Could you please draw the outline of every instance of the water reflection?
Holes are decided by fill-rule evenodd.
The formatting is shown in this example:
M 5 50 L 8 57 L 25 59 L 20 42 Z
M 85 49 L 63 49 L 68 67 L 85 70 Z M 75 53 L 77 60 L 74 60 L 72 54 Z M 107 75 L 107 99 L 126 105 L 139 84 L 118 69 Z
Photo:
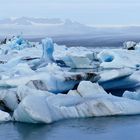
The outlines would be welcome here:
M 54 123 L 49 125 L 40 124 L 36 124 L 16 123 L 8 123 L 0 124 L 0 140 L 59 140 L 57 139 L 66 140 L 76 139 L 77 138 L 82 140 L 87 139 L 93 139 L 97 140 L 104 139 L 114 139 L 112 140 L 122 139 L 124 140 L 124 137 L 128 139 L 137 139 L 139 135 L 140 123 L 140 116 L 125 116 L 117 117 L 113 116 L 115 117 L 100 117 L 96 118 L 78 119 L 65 120 Z

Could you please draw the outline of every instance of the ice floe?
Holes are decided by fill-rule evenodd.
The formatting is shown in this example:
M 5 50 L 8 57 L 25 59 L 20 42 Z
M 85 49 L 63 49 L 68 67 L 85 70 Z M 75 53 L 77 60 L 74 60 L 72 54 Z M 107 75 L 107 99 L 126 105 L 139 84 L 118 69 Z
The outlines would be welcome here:
M 135 50 L 135 48 L 137 44 L 136 42 L 132 41 L 128 41 L 123 43 L 123 48 L 129 50 Z
M 10 113 L 5 112 L 0 110 L 0 122 L 5 122 L 13 120 L 12 119 L 10 115 L 8 114 Z
M 137 89 L 134 93 L 129 91 L 130 88 L 139 88 L 140 84 L 140 58 L 139 43 L 132 42 L 125 42 L 123 48 L 117 49 L 106 49 L 98 51 L 89 48 L 79 47 L 67 47 L 64 45 L 56 45 L 51 38 L 44 38 L 41 43 L 28 41 L 22 38 L 22 36 L 12 37 L 12 40 L 5 40 L 0 46 L 0 117 L 0 121 L 16 121 L 34 123 L 51 123 L 62 119 L 88 117 L 118 115 L 129 115 L 140 114 L 140 93 Z M 116 95 L 119 90 L 123 89 L 128 90 L 123 93 L 121 98 L 106 92 L 116 89 Z M 81 69 L 82 72 L 72 72 L 74 69 Z
M 48 96 L 46 95 L 40 95 L 36 94 L 27 96 L 23 99 L 17 108 L 14 112 L 14 119 L 17 121 L 35 123 L 51 123 L 55 121 L 57 121 L 61 119 L 76 118 L 87 117 L 100 116 L 121 115 L 127 115 L 140 114 L 140 107 L 139 109 L 140 102 L 138 101 L 125 98 L 121 97 L 117 97 L 110 94 L 108 94 L 97 84 L 90 83 L 89 81 L 84 81 L 79 84 L 77 91 L 73 91 L 73 93 L 65 94 L 60 94 Z M 83 91 L 83 89 L 87 88 L 88 85 L 88 89 Z M 78 95 L 73 95 L 76 94 Z
M 131 50 L 131 51 L 123 49 L 111 49 L 113 50 L 106 49 L 108 50 L 104 50 L 100 52 L 97 56 L 101 63 L 100 66 L 105 69 L 111 69 L 116 68 L 118 69 L 127 67 L 130 68 L 138 69 L 140 65 L 140 52 L 135 50 Z
M 43 90 L 48 90 L 48 91 L 56 93 L 63 92 L 67 91 L 74 88 L 74 86 L 80 82 L 80 81 L 85 80 L 90 80 L 94 82 L 94 81 L 98 80 L 98 76 L 96 73 L 90 72 L 92 73 L 77 72 L 77 73 L 65 71 L 61 68 L 55 64 L 47 64 L 49 65 L 45 67 L 43 72 L 38 72 L 32 73 L 32 71 L 29 73 L 25 75 L 16 76 L 8 78 L 7 78 L 0 80 L 0 87 L 16 87 L 20 85 L 30 85 L 32 82 L 32 86 L 33 84 L 35 88 Z
M 100 85 L 102 85 L 104 89 L 127 89 L 134 88 L 140 86 L 140 81 L 139 74 L 140 76 L 140 71 L 136 71 L 125 68 L 125 69 L 112 70 L 106 71 L 101 73 L 100 76 L 101 77 L 99 81 L 98 81 Z

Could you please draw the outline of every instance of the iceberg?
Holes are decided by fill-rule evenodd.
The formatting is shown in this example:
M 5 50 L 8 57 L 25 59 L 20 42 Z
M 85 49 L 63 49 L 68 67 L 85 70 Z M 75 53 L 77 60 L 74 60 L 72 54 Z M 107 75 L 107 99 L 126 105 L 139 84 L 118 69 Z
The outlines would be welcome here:
M 7 62 L 11 61 L 11 59 L 16 58 L 14 59 L 19 58 L 21 59 L 20 62 L 23 61 L 29 64 L 30 67 L 34 70 L 38 69 L 39 68 L 47 66 L 48 63 L 56 63 L 60 66 L 66 66 L 72 68 L 88 68 L 93 69 L 91 68 L 96 68 L 100 65 L 99 64 L 96 54 L 97 55 L 92 49 L 88 49 L 83 47 L 71 47 L 69 48 L 65 46 L 60 46 L 56 44 L 54 44 L 51 38 L 47 38 L 43 39 L 41 44 L 28 42 L 23 39 L 22 36 L 18 36 L 13 38 L 5 45 L 5 47 L 0 46 L 2 55 L 3 55 L 0 59 L 1 60 L 3 61 L 3 57 Z M 10 66 L 12 65 L 7 64 Z M 6 70 L 6 69 L 7 68 L 3 69 Z
M 51 123 L 62 119 L 100 116 L 123 115 L 129 115 L 140 114 L 140 100 L 140 93 L 137 89 L 135 92 L 125 91 L 121 97 L 118 97 L 106 92 L 107 91 L 115 90 L 117 95 L 117 90 L 122 89 L 129 90 L 129 88 L 139 88 L 140 84 L 140 66 L 139 43 L 131 42 L 126 42 L 123 49 L 110 49 L 100 50 L 97 52 L 94 50 L 82 47 L 70 47 L 54 44 L 51 38 L 42 39 L 42 43 L 32 43 L 25 40 L 20 36 L 11 39 L 11 41 L 6 41 L 6 44 L 0 45 L 0 93 L 0 100 L 2 103 L 0 107 L 0 121 L 8 121 L 13 120 L 22 122 L 37 123 Z M 83 72 L 72 72 L 76 68 Z M 96 68 L 97 72 L 93 72 Z
M 82 81 L 79 85 L 77 89 L 77 93 L 76 91 L 74 91 L 68 94 L 60 94 L 48 96 L 44 95 L 30 95 L 25 97 L 21 102 L 14 112 L 13 118 L 17 121 L 32 123 L 50 123 L 63 119 L 74 118 L 89 117 L 100 116 L 121 115 L 129 115 L 140 114 L 140 107 L 139 109 L 140 102 L 135 100 L 130 99 L 121 97 L 117 97 L 110 94 L 107 94 L 100 85 L 93 83 L 88 82 L 90 81 Z M 87 88 L 87 84 L 89 89 L 84 91 L 82 90 Z M 76 94 L 78 95 L 73 95 Z
M 22 75 L 14 77 L 12 77 L 0 80 L 0 87 L 7 87 L 11 88 L 12 87 L 16 87 L 20 85 L 29 85 L 32 83 L 33 86 L 34 84 L 34 88 L 42 90 L 46 90 L 54 93 L 65 92 L 69 90 L 74 88 L 74 86 L 78 84 L 80 81 L 85 80 L 97 81 L 99 76 L 95 73 L 92 72 L 90 73 L 76 72 L 78 73 L 69 72 L 64 70 L 60 67 L 54 63 L 52 64 L 48 64 L 48 66 L 44 67 L 43 71 L 41 73 L 41 70 L 35 73 L 30 73 L 27 75 Z
M 123 48 L 129 50 L 135 50 L 135 48 L 137 44 L 136 42 L 132 41 L 128 41 L 123 43 Z
M 4 105 L 5 105 L 5 107 L 11 111 L 13 111 L 17 108 L 19 101 L 17 96 L 16 89 L 1 89 L 0 92 L 0 100 L 3 101 Z
M 94 68 L 94 65 L 92 65 L 92 61 L 86 57 L 80 56 L 68 56 L 68 58 L 65 58 L 64 61 L 66 65 L 72 68 Z
M 139 74 L 140 76 L 140 71 L 136 71 L 126 68 L 122 69 L 119 69 L 106 71 L 101 73 L 100 76 L 99 83 L 103 88 L 108 90 L 115 89 L 127 89 L 134 88 L 140 86 L 140 81 Z
M 9 45 L 9 48 L 19 50 L 23 50 L 21 49 L 32 47 L 30 43 L 27 41 L 23 39 L 21 35 L 13 37 L 9 42 L 6 43 Z
M 39 46 L 34 46 L 34 44 L 27 42 L 20 36 L 16 37 L 15 37 L 10 41 L 9 41 L 7 46 L 6 49 L 6 50 L 2 48 L 2 52 L 8 51 L 8 53 L 4 54 L 3 53 L 2 59 L 5 58 L 9 58 L 7 59 L 5 64 L 0 64 L 0 70 L 2 71 L 6 71 L 7 69 L 15 67 L 17 64 L 22 63 L 27 63 L 32 69 L 36 69 L 42 67 L 47 66 L 48 63 L 55 63 L 53 56 L 54 49 L 54 45 L 52 39 L 48 38 L 42 40 L 42 44 L 43 45 L 36 44 Z M 42 50 L 41 47 L 41 45 L 42 46 Z M 42 57 L 41 55 L 42 52 Z M 31 45 L 28 45 L 29 44 Z M 13 50 L 10 50 L 11 49 Z
M 96 57 L 96 53 L 93 50 L 82 47 L 73 47 L 67 48 L 66 46 L 62 46 L 62 48 L 61 48 L 57 45 L 55 45 L 54 53 L 54 57 L 57 59 L 62 60 L 65 64 L 67 66 L 71 68 L 78 69 L 86 68 L 87 70 L 87 68 L 91 69 L 95 68 L 99 66 L 99 63 L 95 62 Z
M 31 67 L 33 68 L 31 69 L 35 69 L 47 66 L 49 62 L 50 63 L 54 63 L 55 61 L 53 57 L 54 47 L 54 45 L 52 39 L 48 38 L 44 39 L 42 41 L 42 49 L 43 53 L 42 51 L 42 56 L 39 61 L 36 62 L 35 60 L 35 64 L 34 62 Z
M 18 58 L 14 58 L 10 60 L 6 63 L 4 64 L 0 64 L 0 71 L 10 71 L 8 70 L 14 67 L 21 62 L 22 62 L 21 59 L 21 57 L 16 57 Z
M 0 122 L 5 122 L 13 120 L 12 119 L 10 115 L 8 115 L 10 114 L 1 110 L 0 111 Z
M 133 41 L 127 41 L 123 43 L 123 49 L 132 50 L 140 50 L 140 42 L 137 43 Z
M 126 68 L 139 69 L 140 63 L 140 58 L 139 51 L 135 50 L 131 50 L 131 51 L 123 49 L 111 49 L 113 50 L 109 49 L 111 50 L 104 50 L 98 53 L 97 57 L 101 63 L 100 66 L 101 67 L 104 69 L 115 69 Z
M 48 62 L 49 63 L 55 62 L 54 61 L 53 55 L 54 49 L 54 45 L 52 39 L 48 38 L 42 40 L 43 54 L 41 59 Z

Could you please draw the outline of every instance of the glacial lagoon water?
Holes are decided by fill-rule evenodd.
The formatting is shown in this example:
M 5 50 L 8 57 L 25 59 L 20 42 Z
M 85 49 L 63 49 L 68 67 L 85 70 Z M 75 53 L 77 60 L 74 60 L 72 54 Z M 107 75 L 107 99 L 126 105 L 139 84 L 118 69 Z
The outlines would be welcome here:
M 124 116 L 104 117 L 98 117 L 82 119 L 74 119 L 59 121 L 52 124 L 47 125 L 43 124 L 36 124 L 16 123 L 4 123 L 0 124 L 0 140 L 79 140 L 130 140 L 139 140 L 140 134 L 140 117 L 139 115 L 137 116 Z

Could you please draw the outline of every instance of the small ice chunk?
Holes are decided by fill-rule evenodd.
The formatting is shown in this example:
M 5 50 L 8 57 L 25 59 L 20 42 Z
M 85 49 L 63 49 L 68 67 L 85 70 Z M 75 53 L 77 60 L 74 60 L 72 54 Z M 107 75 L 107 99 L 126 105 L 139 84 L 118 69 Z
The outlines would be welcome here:
M 93 84 L 92 82 L 88 81 L 81 81 L 77 89 L 77 90 L 82 97 L 91 97 L 97 94 L 107 94 L 102 87 L 97 84 L 99 83 L 95 84 L 96 83 Z
M 135 50 L 135 47 L 137 43 L 133 41 L 128 41 L 123 43 L 123 48 L 126 49 L 131 50 Z
M 0 122 L 6 122 L 12 120 L 10 115 L 8 114 L 10 113 L 5 112 L 0 110 Z

